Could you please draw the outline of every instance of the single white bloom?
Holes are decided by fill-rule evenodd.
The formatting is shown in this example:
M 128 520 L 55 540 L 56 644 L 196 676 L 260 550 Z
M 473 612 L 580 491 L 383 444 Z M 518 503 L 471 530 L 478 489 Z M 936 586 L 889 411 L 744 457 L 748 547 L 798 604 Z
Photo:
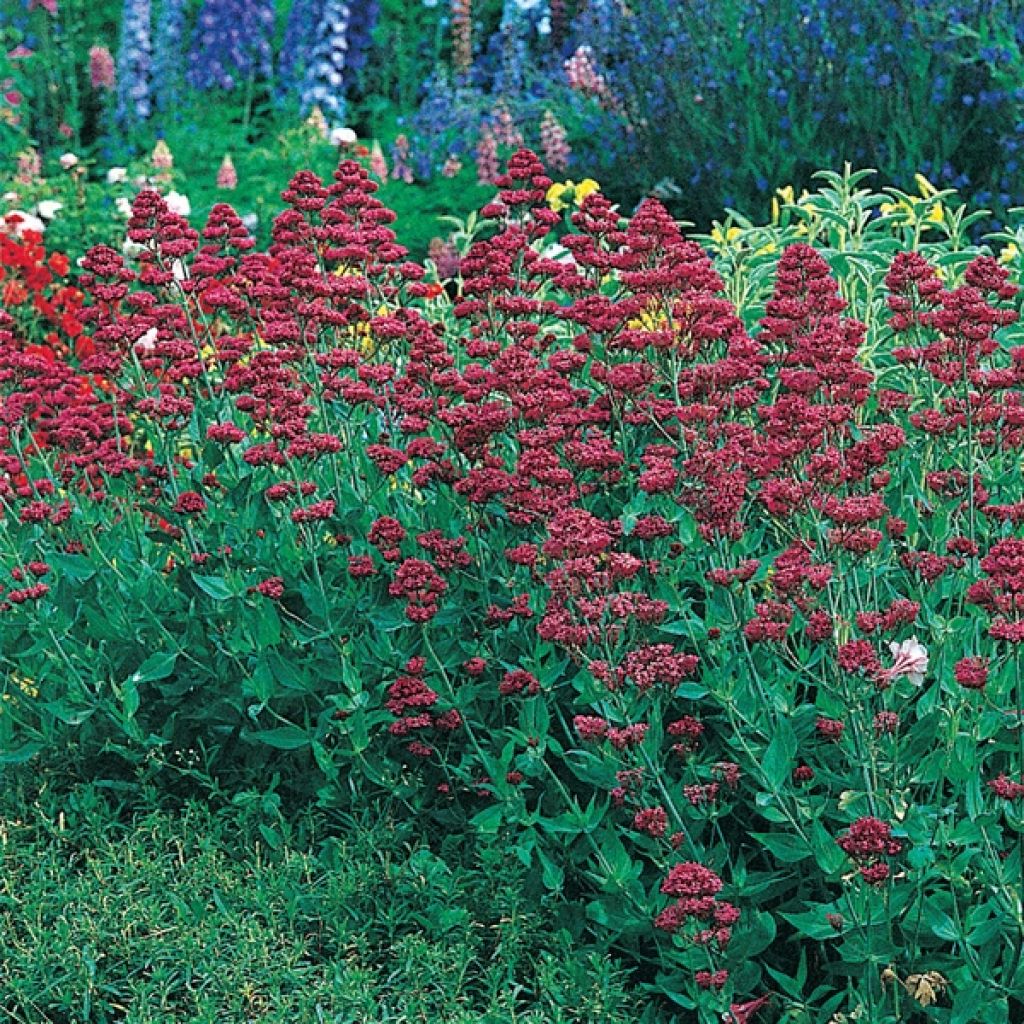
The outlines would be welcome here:
M 106 179 L 109 184 L 119 184 L 125 182 L 127 175 L 127 169 L 124 167 L 117 166 L 110 168 L 107 172 Z
M 54 200 L 42 200 L 37 205 L 37 212 L 39 216 L 46 220 L 52 220 L 63 207 L 63 204 Z
M 187 269 L 180 259 L 175 259 L 172 264 L 171 268 L 173 277 L 177 281 L 185 281 L 188 277 Z
M 122 254 L 129 258 L 137 256 L 145 250 L 145 246 L 135 242 L 130 239 L 126 238 L 122 246 Z
M 141 354 L 151 352 L 155 347 L 157 341 L 158 333 L 156 328 L 152 327 L 139 337 L 136 342 L 134 347 L 136 352 Z
M 115 206 L 119 215 L 125 218 L 129 218 L 132 213 L 132 202 L 126 197 L 118 197 L 115 201 Z
M 915 685 L 921 685 L 928 669 L 929 656 L 926 648 L 917 639 L 915 635 L 901 643 L 892 642 L 889 646 L 894 660 L 893 664 L 885 673 L 890 680 L 904 674 Z
M 353 129 L 346 127 L 337 127 L 332 129 L 329 135 L 329 140 L 332 145 L 341 146 L 346 146 L 355 143 L 357 139 L 357 134 Z
M 19 197 L 18 193 L 14 191 L 9 191 L 3 194 L 3 200 L 8 203 L 13 203 L 18 201 Z
M 252 212 L 242 215 L 241 220 L 244 226 L 251 231 L 255 231 L 259 224 L 259 216 L 255 213 Z
M 175 191 L 171 191 L 164 198 L 169 209 L 174 213 L 186 219 L 191 214 L 191 206 L 188 197 Z
M 76 166 L 79 162 L 79 158 L 74 153 L 68 152 L 59 157 L 60 166 L 65 170 L 70 170 Z

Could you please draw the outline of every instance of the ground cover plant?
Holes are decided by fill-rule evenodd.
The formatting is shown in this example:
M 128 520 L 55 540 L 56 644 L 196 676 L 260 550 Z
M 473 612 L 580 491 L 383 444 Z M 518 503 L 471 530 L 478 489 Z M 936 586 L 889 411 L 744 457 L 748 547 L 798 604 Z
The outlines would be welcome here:
M 687 238 L 656 199 L 625 217 L 594 184 L 554 182 L 530 151 L 513 156 L 493 198 L 459 234 L 460 250 L 424 267 L 409 260 L 366 167 L 344 159 L 330 180 L 302 171 L 291 180 L 265 250 L 225 204 L 198 231 L 151 189 L 135 198 L 125 251 L 98 245 L 83 258 L 75 345 L 30 342 L 10 313 L 0 315 L 2 561 L 0 742 L 7 764 L 75 753 L 104 779 L 261 792 L 350 814 L 383 795 L 427 836 L 490 836 L 540 883 L 568 934 L 611 950 L 638 987 L 681 1021 L 1015 1021 L 1024 982 L 1021 906 L 1022 700 L 1017 658 L 1022 626 L 1020 242 L 1009 230 L 983 251 L 967 240 L 976 217 L 922 177 L 916 194 L 870 191 L 864 174 L 826 174 L 815 194 L 780 193 L 770 226 L 731 217 L 701 239 Z
M 263 800 L 212 806 L 206 801 L 166 808 L 151 794 L 120 807 L 104 790 L 72 783 L 65 772 L 49 771 L 19 780 L 4 791 L 0 832 L 0 921 L 4 930 L 0 1001 L 5 1019 L 22 1024 L 266 1021 L 383 1022 L 394 1024 L 423 1021 L 539 1024 L 654 1019 L 627 990 L 623 972 L 597 950 L 575 949 L 546 902 L 531 891 L 523 865 L 490 842 L 431 850 L 409 821 L 393 820 L 385 807 L 339 822 L 302 814 L 287 821 Z

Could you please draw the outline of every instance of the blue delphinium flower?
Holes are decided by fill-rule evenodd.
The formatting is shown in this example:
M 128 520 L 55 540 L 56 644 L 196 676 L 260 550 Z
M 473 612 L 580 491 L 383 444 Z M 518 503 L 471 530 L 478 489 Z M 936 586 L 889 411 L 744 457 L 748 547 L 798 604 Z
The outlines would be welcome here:
M 530 25 L 527 12 L 518 0 L 505 0 L 499 32 L 501 58 L 497 77 L 495 83 L 495 91 L 502 95 L 509 96 L 518 95 L 522 90 L 524 71 L 527 55 L 527 37 Z
M 317 29 L 322 17 L 326 0 L 294 0 L 287 19 L 284 36 L 278 59 L 277 74 L 278 96 L 282 98 L 298 92 L 302 85 L 304 73 L 308 65 L 316 41 Z
M 173 110 L 179 102 L 183 84 L 184 48 L 186 0 L 163 0 L 158 12 L 153 64 L 153 90 L 157 109 L 163 112 Z
M 380 4 L 375 0 L 358 0 L 350 5 L 350 22 L 348 36 L 348 52 L 345 75 L 348 84 L 352 84 L 352 77 L 365 65 L 372 40 L 372 34 L 380 14 Z
M 274 23 L 274 0 L 205 0 L 199 14 L 190 53 L 189 83 L 199 89 L 221 88 L 227 90 L 233 89 L 238 80 L 253 76 L 270 79 L 272 70 L 271 40 Z
M 302 93 L 302 107 L 305 112 L 317 105 L 332 126 L 340 126 L 344 124 L 346 108 L 344 89 L 349 46 L 348 36 L 351 16 L 351 6 L 344 0 L 326 0 L 318 26 L 317 36 L 306 71 Z
M 117 98 L 116 115 L 118 123 L 123 126 L 129 126 L 148 119 L 152 111 L 151 84 L 151 0 L 124 0 L 121 37 L 117 60 Z

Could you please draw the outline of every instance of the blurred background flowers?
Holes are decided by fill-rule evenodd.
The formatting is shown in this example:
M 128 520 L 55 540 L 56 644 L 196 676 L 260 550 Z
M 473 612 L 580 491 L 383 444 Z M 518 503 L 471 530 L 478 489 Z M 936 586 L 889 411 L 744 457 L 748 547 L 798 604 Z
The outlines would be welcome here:
M 275 183 L 297 156 L 329 168 L 340 129 L 352 131 L 368 150 L 393 155 L 385 181 L 390 204 L 412 221 L 413 241 L 424 252 L 441 213 L 463 215 L 478 203 L 492 166 L 521 141 L 541 153 L 555 176 L 591 175 L 627 209 L 646 195 L 660 196 L 675 215 L 706 227 L 723 206 L 767 218 L 773 193 L 780 185 L 807 186 L 814 170 L 850 164 L 878 169 L 877 185 L 911 188 L 918 173 L 992 211 L 981 227 L 1001 226 L 1024 195 L 1019 173 L 1024 123 L 1024 10 L 1013 0 L 902 2 L 898 0 L 705 0 L 699 11 L 670 0 L 282 0 L 2 0 L 0 174 L 8 184 L 38 155 L 44 180 L 67 150 L 84 160 L 84 185 L 101 180 L 107 166 L 142 160 L 162 138 L 177 156 L 175 171 L 202 211 L 216 201 L 218 173 L 229 150 L 235 160 L 237 201 L 259 220 L 277 199 Z

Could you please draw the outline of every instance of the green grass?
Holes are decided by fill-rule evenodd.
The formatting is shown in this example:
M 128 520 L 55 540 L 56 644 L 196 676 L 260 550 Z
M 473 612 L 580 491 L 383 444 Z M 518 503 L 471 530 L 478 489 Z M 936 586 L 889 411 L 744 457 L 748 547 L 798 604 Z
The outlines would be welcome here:
M 493 846 L 437 855 L 405 827 L 383 817 L 334 823 L 310 817 L 279 827 L 284 837 L 269 847 L 250 808 L 239 806 L 218 809 L 193 801 L 172 810 L 141 807 L 130 814 L 95 787 L 72 787 L 62 793 L 16 785 L 0 799 L 0 1020 L 26 1024 L 186 1024 L 208 1022 L 283 1024 L 362 1022 L 521 1022 L 525 1024 L 654 1020 L 652 1007 L 643 1015 L 622 974 L 601 951 L 575 948 L 518 863 Z

